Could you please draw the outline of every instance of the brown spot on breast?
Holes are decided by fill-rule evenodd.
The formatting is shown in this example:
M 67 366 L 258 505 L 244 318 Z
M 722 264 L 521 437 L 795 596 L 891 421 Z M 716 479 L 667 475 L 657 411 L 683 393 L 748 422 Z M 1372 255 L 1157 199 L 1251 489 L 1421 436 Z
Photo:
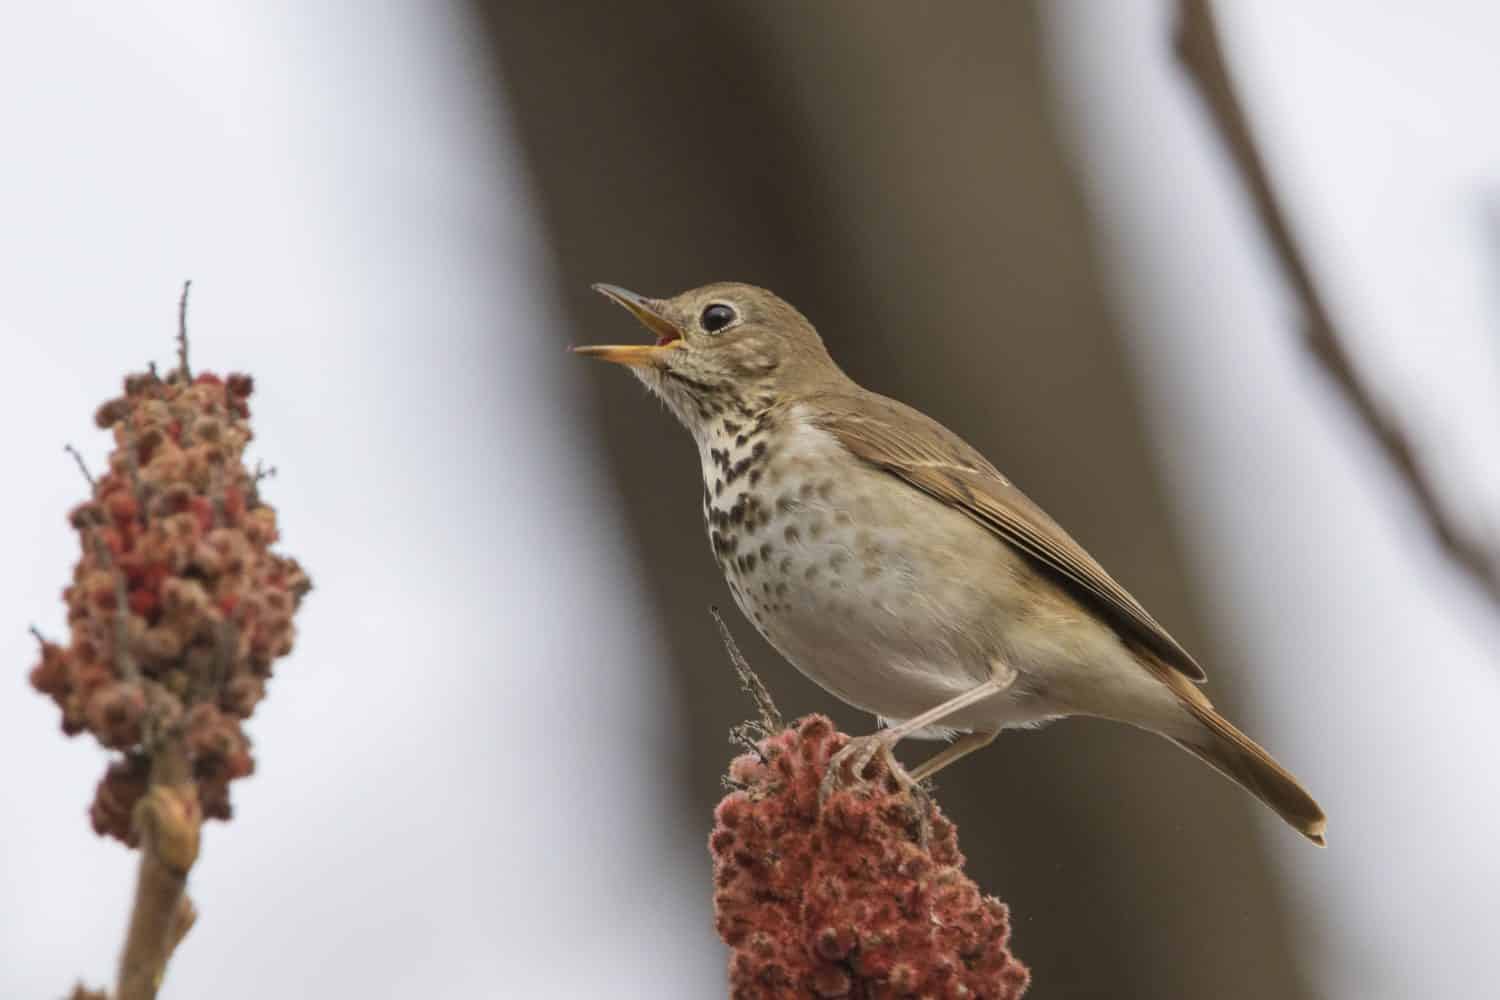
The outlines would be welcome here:
M 826 501 L 830 499 L 834 491 L 834 483 L 832 479 L 827 479 L 818 484 L 817 491 L 820 498 Z
M 795 525 L 788 525 L 784 530 L 783 534 L 786 542 L 790 544 L 794 544 L 800 540 L 800 533 Z
M 847 554 L 840 552 L 835 552 L 828 560 L 829 568 L 836 573 L 839 572 L 848 560 Z
M 733 535 L 714 530 L 710 535 L 711 545 L 716 556 L 722 562 L 726 561 L 737 549 L 737 541 Z

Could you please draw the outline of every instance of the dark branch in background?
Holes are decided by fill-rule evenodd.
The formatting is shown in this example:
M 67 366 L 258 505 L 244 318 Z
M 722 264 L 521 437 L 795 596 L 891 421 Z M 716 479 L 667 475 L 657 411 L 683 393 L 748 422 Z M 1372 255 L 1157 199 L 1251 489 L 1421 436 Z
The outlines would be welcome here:
M 1303 336 L 1306 344 L 1353 409 L 1407 487 L 1441 548 L 1478 584 L 1495 604 L 1500 605 L 1500 553 L 1493 544 L 1467 529 L 1441 499 L 1436 486 L 1417 459 L 1415 448 L 1403 428 L 1387 414 L 1361 377 L 1318 289 L 1276 196 L 1244 110 L 1234 91 L 1209 0 L 1181 0 L 1175 40 L 1178 58 L 1189 73 L 1209 109 L 1251 195 L 1262 224 L 1304 312 Z

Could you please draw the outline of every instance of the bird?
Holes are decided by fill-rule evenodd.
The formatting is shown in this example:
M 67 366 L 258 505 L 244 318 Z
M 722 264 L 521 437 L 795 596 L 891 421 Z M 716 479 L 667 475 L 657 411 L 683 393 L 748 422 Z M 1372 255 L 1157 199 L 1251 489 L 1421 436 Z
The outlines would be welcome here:
M 811 321 L 766 288 L 722 281 L 659 300 L 604 283 L 592 287 L 632 314 L 655 338 L 653 343 L 573 347 L 576 354 L 625 366 L 678 418 L 696 443 L 703 480 L 702 508 L 710 547 L 737 605 L 764 638 L 802 673 L 845 703 L 878 717 L 875 732 L 854 738 L 830 761 L 824 791 L 847 772 L 858 777 L 877 755 L 912 790 L 1009 729 L 1033 727 L 1074 715 L 1119 721 L 1164 737 L 1238 784 L 1314 844 L 1326 845 L 1326 814 L 1292 774 L 1219 713 L 1198 687 L 1207 677 L 1194 657 L 1072 537 L 971 445 L 921 411 L 862 387 L 838 367 Z M 950 741 L 910 772 L 891 753 L 908 738 Z

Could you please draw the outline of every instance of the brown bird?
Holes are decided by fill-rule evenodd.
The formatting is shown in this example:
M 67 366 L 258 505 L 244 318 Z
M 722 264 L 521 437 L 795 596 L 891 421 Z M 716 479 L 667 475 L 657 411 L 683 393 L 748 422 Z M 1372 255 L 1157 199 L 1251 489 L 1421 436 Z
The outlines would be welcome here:
M 1269 754 L 1220 715 L 1196 686 L 1206 675 L 1191 655 L 1059 525 L 957 435 L 916 410 L 860 387 L 835 364 L 813 326 L 794 308 L 764 288 L 721 282 L 658 301 L 607 284 L 593 287 L 626 308 L 657 337 L 654 345 L 575 347 L 580 354 L 626 365 L 688 428 L 698 447 L 704 480 L 703 507 L 710 543 L 738 606 L 770 643 L 811 679 L 847 703 L 877 715 L 888 727 L 853 741 L 830 766 L 829 775 L 860 774 L 876 753 L 884 756 L 895 774 L 914 784 L 992 741 L 1000 731 L 1075 715 L 1111 718 L 1164 736 L 1244 788 L 1314 843 L 1323 845 L 1326 819 L 1316 801 Z M 889 752 L 907 737 L 954 740 L 907 775 Z

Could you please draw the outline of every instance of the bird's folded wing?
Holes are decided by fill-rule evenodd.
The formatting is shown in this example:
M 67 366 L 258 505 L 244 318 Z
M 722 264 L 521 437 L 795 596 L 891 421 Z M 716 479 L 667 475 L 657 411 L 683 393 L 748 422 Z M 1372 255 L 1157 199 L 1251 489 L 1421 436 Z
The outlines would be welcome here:
M 1200 665 L 1119 583 L 1048 515 L 1003 476 L 982 455 L 942 425 L 902 403 L 871 393 L 856 397 L 832 393 L 813 400 L 813 419 L 854 455 L 969 516 L 1059 576 L 1081 594 L 1119 630 L 1153 650 L 1170 665 L 1196 682 L 1207 679 Z

